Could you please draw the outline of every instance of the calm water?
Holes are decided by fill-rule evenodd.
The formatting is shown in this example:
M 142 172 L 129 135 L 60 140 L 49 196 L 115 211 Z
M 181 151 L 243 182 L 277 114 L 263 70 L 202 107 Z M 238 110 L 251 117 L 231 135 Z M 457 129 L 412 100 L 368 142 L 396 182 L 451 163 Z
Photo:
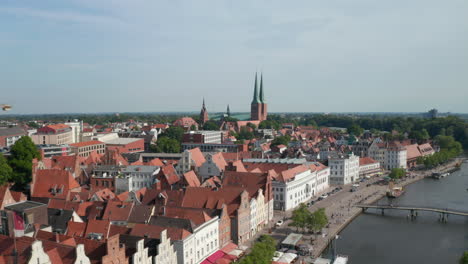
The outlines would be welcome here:
M 464 250 L 468 250 L 468 217 L 456 216 L 449 216 L 448 223 L 438 223 L 438 213 L 420 213 L 416 221 L 407 220 L 405 212 L 387 210 L 384 217 L 374 209 L 368 209 L 368 213 L 362 214 L 357 218 L 340 234 L 340 238 L 337 242 L 337 253 L 350 256 L 349 264 L 404 264 L 408 263 L 413 264 L 423 263 L 425 264 L 458 263 L 458 259 Z M 392 204 L 430 206 L 457 209 L 468 211 L 468 164 L 464 162 L 462 169 L 441 180 L 425 179 L 406 187 L 407 192 L 392 203 Z M 388 199 L 384 198 L 378 202 L 387 205 Z

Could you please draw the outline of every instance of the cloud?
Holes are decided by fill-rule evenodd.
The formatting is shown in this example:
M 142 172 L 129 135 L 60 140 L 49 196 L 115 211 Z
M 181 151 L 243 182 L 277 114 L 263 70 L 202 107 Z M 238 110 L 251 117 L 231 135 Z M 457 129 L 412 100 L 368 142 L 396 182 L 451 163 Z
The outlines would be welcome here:
M 9 13 L 14 15 L 23 16 L 27 16 L 35 18 L 45 19 L 52 20 L 69 22 L 74 23 L 83 23 L 97 25 L 118 26 L 122 26 L 126 25 L 126 22 L 118 18 L 106 15 L 102 15 L 86 14 L 61 10 L 48 11 L 36 9 L 17 7 L 0 7 L 0 12 Z

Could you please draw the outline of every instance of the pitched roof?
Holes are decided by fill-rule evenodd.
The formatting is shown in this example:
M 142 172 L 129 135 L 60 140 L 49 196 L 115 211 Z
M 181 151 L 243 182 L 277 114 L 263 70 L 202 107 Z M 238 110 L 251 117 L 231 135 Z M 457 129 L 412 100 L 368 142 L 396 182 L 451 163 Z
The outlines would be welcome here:
M 203 163 L 207 161 L 206 160 L 204 156 L 200 149 L 198 147 L 187 151 L 191 153 L 191 157 L 194 162 L 196 167 L 198 168 L 198 167 L 202 166 Z
M 197 176 L 193 170 L 192 170 L 188 172 L 183 174 L 183 177 L 186 182 L 187 182 L 188 186 L 193 187 L 200 187 L 201 184 Z
M 196 226 L 198 226 L 212 219 L 203 209 L 199 208 L 195 208 L 173 207 L 166 207 L 165 213 L 164 217 L 165 216 L 173 218 L 180 218 L 192 221 Z
M 192 118 L 190 117 L 183 117 L 178 119 L 172 124 L 175 126 L 187 127 L 191 127 L 193 125 L 198 126 L 197 122 Z
M 136 224 L 132 229 L 130 233 L 130 235 L 142 237 L 146 237 L 160 239 L 161 232 L 164 230 L 167 230 L 167 234 L 169 238 L 173 241 L 177 240 L 181 240 L 190 235 L 191 233 L 188 231 L 182 228 L 170 227 L 161 226 L 157 225 L 141 224 Z
M 66 230 L 66 235 L 71 236 L 77 236 L 81 237 L 85 235 L 86 225 L 86 223 L 69 221 L 67 225 L 68 225 L 67 232 Z
M 128 221 L 131 212 L 134 205 L 133 203 L 116 201 L 108 201 L 107 205 L 102 218 L 103 220 L 118 221 Z
M 103 237 L 106 238 L 110 230 L 110 221 L 104 220 L 96 220 L 92 219 L 87 222 L 85 236 L 87 236 L 92 233 L 95 234 L 102 234 Z
M 407 154 L 407 159 L 415 159 L 421 156 L 420 149 L 419 151 L 418 144 L 411 144 L 406 146 Z
M 152 215 L 154 208 L 154 206 L 142 205 L 135 205 L 132 210 L 130 216 L 128 220 L 128 222 L 133 223 L 147 223 Z
M 223 187 L 230 186 L 236 186 L 244 188 L 248 191 L 250 197 L 254 197 L 257 196 L 259 190 L 262 189 L 264 192 L 266 188 L 268 174 L 266 173 L 239 172 L 229 171 L 224 172 Z
M 212 160 L 220 170 L 224 170 L 227 165 L 226 161 L 224 160 L 223 155 L 219 152 L 213 155 L 212 156 Z
M 379 163 L 373 159 L 369 157 L 365 157 L 363 158 L 359 158 L 359 165 L 362 166 L 372 164 Z
M 166 179 L 169 185 L 172 185 L 178 182 L 180 179 L 173 165 L 168 165 L 163 167 L 162 167 L 160 172 L 159 175 L 160 175 Z
M 54 169 L 36 170 L 36 178 L 34 183 L 34 187 L 32 196 L 35 197 L 52 198 L 65 199 L 67 196 L 70 190 L 78 189 L 80 186 L 69 171 Z

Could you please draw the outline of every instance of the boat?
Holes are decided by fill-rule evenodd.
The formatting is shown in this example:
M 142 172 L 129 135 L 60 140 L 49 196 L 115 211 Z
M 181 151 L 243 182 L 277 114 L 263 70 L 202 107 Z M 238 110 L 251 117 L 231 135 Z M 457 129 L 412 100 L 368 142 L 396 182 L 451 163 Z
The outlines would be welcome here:
M 389 189 L 386 194 L 388 198 L 396 198 L 401 196 L 404 192 L 403 187 L 399 186 L 393 186 L 393 184 L 390 184 L 389 187 Z
M 432 173 L 432 178 L 437 179 L 438 179 L 442 178 L 442 174 L 437 172 L 433 172 L 435 173 Z

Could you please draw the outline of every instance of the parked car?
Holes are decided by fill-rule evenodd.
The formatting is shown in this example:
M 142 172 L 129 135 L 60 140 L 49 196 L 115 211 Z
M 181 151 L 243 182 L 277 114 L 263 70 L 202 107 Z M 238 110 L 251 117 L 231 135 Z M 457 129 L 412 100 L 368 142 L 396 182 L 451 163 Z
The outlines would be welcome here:
M 283 220 L 280 220 L 276 222 L 276 227 L 280 227 L 284 222 Z
M 320 197 L 323 199 L 327 198 L 328 196 L 328 194 L 322 194 Z

